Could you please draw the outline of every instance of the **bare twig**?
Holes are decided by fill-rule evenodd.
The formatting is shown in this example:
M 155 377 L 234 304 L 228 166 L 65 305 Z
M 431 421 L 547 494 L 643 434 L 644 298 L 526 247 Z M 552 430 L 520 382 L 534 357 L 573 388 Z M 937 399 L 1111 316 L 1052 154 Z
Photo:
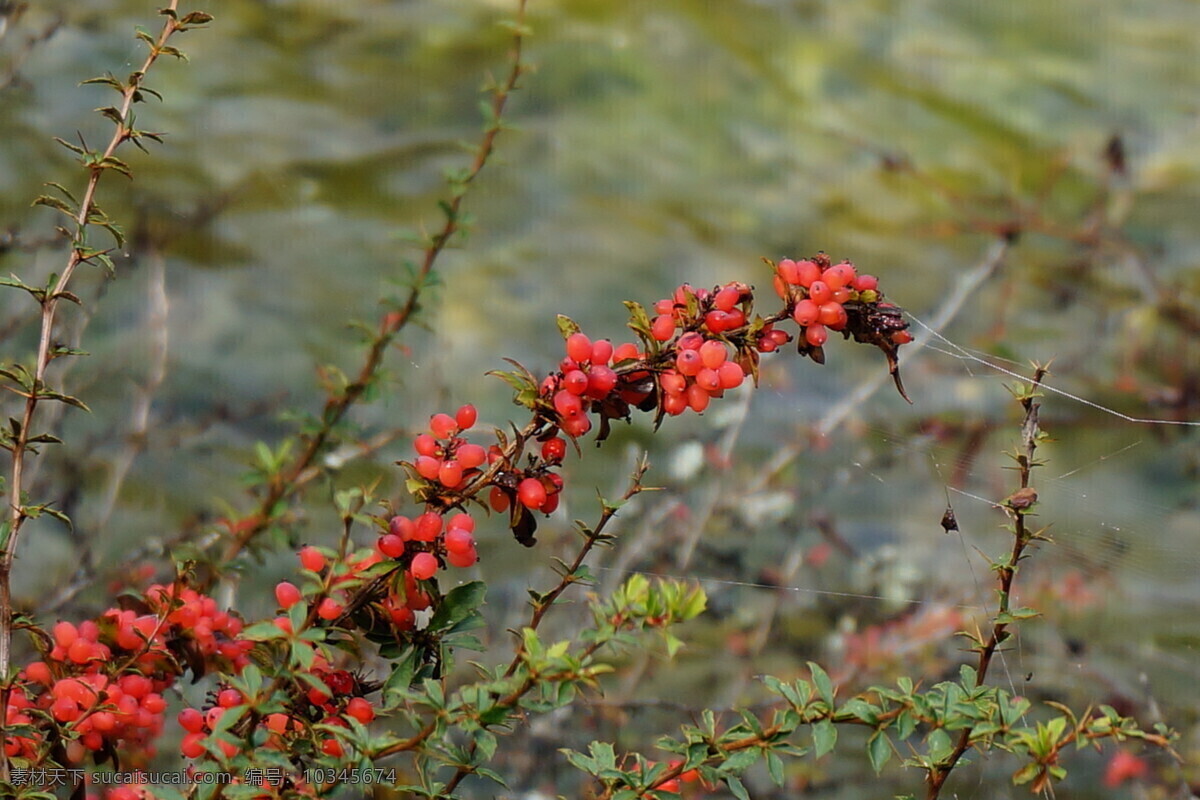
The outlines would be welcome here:
M 1019 399 L 1025 413 L 1021 429 L 1021 447 L 1013 456 L 1017 464 L 1019 488 L 1000 506 L 1012 521 L 1013 546 L 1010 554 L 1006 560 L 995 565 L 999 587 L 999 605 L 988 640 L 979 643 L 976 671 L 978 685 L 984 684 L 992 661 L 1002 643 L 1011 637 L 1009 629 L 1013 621 L 1010 606 L 1013 582 L 1019 565 L 1029 544 L 1042 538 L 1041 531 L 1030 530 L 1027 524 L 1030 508 L 1037 502 L 1037 492 L 1030 487 L 1032 470 L 1040 464 L 1035 459 L 1035 453 L 1041 438 L 1038 419 L 1039 403 L 1035 402 L 1039 388 L 1048 371 L 1045 366 L 1037 365 L 1026 391 L 1021 392 Z M 946 780 L 970 745 L 972 728 L 968 727 L 961 732 L 952 752 L 927 772 L 927 800 L 937 800 Z

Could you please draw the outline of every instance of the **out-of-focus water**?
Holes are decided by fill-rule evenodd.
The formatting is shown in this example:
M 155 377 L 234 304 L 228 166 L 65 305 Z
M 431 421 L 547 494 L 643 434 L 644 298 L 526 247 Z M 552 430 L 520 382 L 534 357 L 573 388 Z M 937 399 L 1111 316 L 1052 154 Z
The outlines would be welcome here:
M 698 653 L 732 647 L 769 609 L 762 571 L 820 543 L 812 513 L 827 514 L 859 554 L 792 573 L 770 644 L 756 658 L 684 659 L 677 674 L 652 665 L 642 693 L 695 695 L 695 686 L 744 687 L 739 676 L 838 657 L 836 633 L 895 617 L 908 601 L 991 602 L 987 566 L 972 548 L 997 556 L 1007 545 L 990 504 L 1014 488 L 1000 451 L 1017 443 L 1017 410 L 1003 387 L 1014 380 L 966 356 L 988 357 L 1022 375 L 1031 359 L 1055 359 L 1051 384 L 1094 405 L 1053 393 L 1042 401 L 1048 463 L 1037 480 L 1055 541 L 1030 563 L 1030 584 L 1074 571 L 1094 597 L 1076 606 L 1060 592 L 1010 660 L 1017 679 L 1034 672 L 1029 691 L 1089 702 L 1156 700 L 1170 723 L 1195 723 L 1200 609 L 1196 428 L 1135 422 L 1115 416 L 1199 420 L 1197 319 L 1165 311 L 1164 297 L 1192 309 L 1197 297 L 1200 76 L 1194 41 L 1200 10 L 1194 2 L 865 2 L 532 0 L 527 58 L 536 66 L 510 104 L 512 126 L 469 198 L 471 237 L 440 260 L 441 285 L 391 361 L 382 397 L 353 416 L 365 432 L 420 426 L 431 412 L 471 400 L 498 426 L 513 412 L 504 384 L 482 376 L 509 355 L 542 372 L 561 356 L 554 314 L 568 314 L 596 336 L 624 336 L 624 298 L 650 303 L 680 283 L 769 282 L 759 258 L 827 251 L 879 276 L 890 299 L 931 321 L 1005 228 L 1019 232 L 1002 266 L 957 305 L 941 340 L 904 366 L 911 408 L 884 385 L 813 447 L 810 425 L 885 365 L 878 353 L 836 342 L 825 368 L 780 353 L 765 370 L 722 473 L 688 460 L 695 443 L 723 445 L 733 423 L 714 406 L 703 421 L 673 421 L 654 439 L 644 419 L 568 470 L 570 516 L 546 524 L 539 558 L 568 546 L 568 518 L 590 515 L 593 485 L 613 494 L 634 450 L 650 448 L 658 481 L 694 511 L 721 493 L 693 560 L 677 565 L 689 528 L 655 496 L 630 509 L 629 542 L 599 564 L 712 578 L 714 623 L 698 628 Z M 148 437 L 103 531 L 88 525 L 102 501 L 132 392 L 147 377 L 149 256 L 119 257 L 117 282 L 79 281 L 91 316 L 82 340 L 93 356 L 71 365 L 67 383 L 95 412 L 65 417 L 69 442 L 40 467 L 41 486 L 70 504 L 80 532 L 108 557 L 235 503 L 253 438 L 274 442 L 291 429 L 279 412 L 320 407 L 314 364 L 356 368 L 360 355 L 347 319 L 373 319 L 413 257 L 402 234 L 438 225 L 443 170 L 466 163 L 460 144 L 478 138 L 480 83 L 504 69 L 509 2 L 296 2 L 217 3 L 212 27 L 180 38 L 191 62 L 157 65 L 149 83 L 166 97 L 139 108 L 141 125 L 169 134 L 149 155 L 128 154 L 136 180 L 108 179 L 100 203 L 129 228 L 151 226 L 166 238 L 169 357 Z M 131 71 L 142 55 L 131 28 L 154 23 L 154 3 L 91 0 L 39 4 L 0 40 L 0 225 L 30 243 L 50 231 L 51 212 L 27 207 L 48 179 L 79 186 L 80 174 L 50 136 L 99 143 L 108 131 L 91 109 L 109 102 L 101 87 L 76 85 L 91 75 Z M 36 527 L 22 554 L 17 593 L 28 600 L 75 570 L 79 544 L 51 525 Z M 515 625 L 530 556 L 500 531 L 482 546 L 497 611 Z M 62 261 L 61 248 L 0 252 L 0 272 L 43 277 Z M 403 442 L 338 476 L 344 483 L 386 473 L 395 492 Z M 858 790 L 852 767 L 810 768 L 850 798 Z M 792 444 L 800 458 L 767 481 L 761 465 Z M 963 542 L 937 526 L 949 497 L 963 530 Z M 30 310 L 26 297 L 0 295 L 5 321 Z M 299 540 L 333 537 L 317 509 Z M 1072 783 L 1081 797 L 1099 791 L 1095 768 Z M 19 333 L 4 340 L 6 360 L 31 345 Z M 1125 155 L 1123 171 L 1104 153 L 1116 136 Z M 62 24 L 45 43 L 23 45 L 58 18 Z M 647 720 L 627 741 L 659 731 Z M 1003 787 L 1003 768 L 979 774 Z M 272 560 L 271 578 L 291 567 Z

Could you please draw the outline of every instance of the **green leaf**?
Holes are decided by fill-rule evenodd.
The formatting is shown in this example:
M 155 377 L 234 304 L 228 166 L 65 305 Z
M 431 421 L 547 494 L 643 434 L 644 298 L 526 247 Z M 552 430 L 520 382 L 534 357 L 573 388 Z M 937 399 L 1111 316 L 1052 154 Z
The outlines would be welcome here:
M 880 774 L 892 754 L 892 745 L 885 731 L 879 730 L 869 739 L 867 747 L 869 760 L 876 774 Z
M 1040 773 L 1040 766 L 1036 763 L 1031 763 L 1025 765 L 1013 775 L 1012 779 L 1013 785 L 1022 785 L 1031 781 Z
M 416 670 L 420 652 L 416 647 L 410 646 L 406 653 L 397 661 L 382 690 L 382 696 L 386 706 L 394 706 L 400 701 L 409 688 Z
M 285 638 L 289 635 L 281 629 L 272 621 L 264 621 L 252 625 L 244 629 L 240 634 L 240 638 L 255 641 L 266 641 L 281 638 Z
M 834 705 L 834 691 L 830 678 L 821 666 L 811 661 L 807 663 L 819 695 L 824 702 L 832 709 Z
M 556 318 L 557 326 L 564 340 L 568 338 L 572 335 L 581 331 L 580 326 L 570 318 L 564 315 L 560 314 Z
M 776 786 L 783 787 L 785 779 L 783 760 L 775 752 L 768 750 L 766 756 L 768 771 L 772 780 Z
M 76 211 L 64 201 L 58 198 L 48 195 L 39 195 L 31 205 L 35 206 L 42 205 L 59 211 L 73 220 L 76 216 Z
M 434 631 L 444 630 L 461 622 L 476 612 L 479 607 L 483 604 L 487 589 L 486 584 L 481 581 L 474 581 L 454 588 L 444 597 L 440 606 L 432 617 L 429 626 Z
M 819 758 L 833 750 L 837 742 L 838 734 L 835 726 L 830 719 L 823 719 L 813 724 L 812 731 L 815 757 Z
M 939 728 L 932 731 L 926 738 L 926 743 L 928 750 L 929 759 L 935 763 L 939 763 L 949 756 L 954 749 L 949 734 L 944 730 Z
M 743 784 L 738 778 L 731 776 L 726 776 L 723 779 L 732 794 L 739 800 L 750 800 L 749 794 Z

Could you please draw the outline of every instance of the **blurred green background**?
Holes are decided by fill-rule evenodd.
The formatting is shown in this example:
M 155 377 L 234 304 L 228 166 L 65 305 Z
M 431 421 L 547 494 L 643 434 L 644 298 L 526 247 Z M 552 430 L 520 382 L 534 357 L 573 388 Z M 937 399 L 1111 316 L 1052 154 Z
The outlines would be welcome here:
M 571 494 L 531 555 L 498 526 L 480 537 L 498 654 L 521 617 L 524 586 L 547 579 L 550 557 L 569 551 L 571 518 L 594 519 L 594 487 L 616 495 L 638 451 L 649 450 L 661 493 L 641 498 L 622 515 L 622 542 L 597 562 L 607 583 L 632 569 L 705 579 L 714 611 L 691 631 L 693 646 L 670 665 L 650 654 L 630 654 L 630 676 L 591 708 L 534 724 L 519 758 L 503 762 L 515 795 L 574 791 L 557 747 L 604 735 L 640 748 L 702 706 L 758 701 L 753 674 L 799 675 L 807 658 L 821 659 L 851 688 L 906 672 L 938 676 L 958 663 L 955 617 L 993 600 L 986 561 L 1007 547 L 992 503 L 1016 487 L 1001 451 L 1016 444 L 1018 416 L 1002 369 L 1026 375 L 1030 359 L 1053 359 L 1052 387 L 1042 406 L 1049 462 L 1036 480 L 1054 539 L 1021 575 L 1026 601 L 1046 611 L 1006 656 L 1003 679 L 1032 698 L 1107 703 L 1183 730 L 1182 753 L 1196 755 L 1200 632 L 1198 452 L 1200 409 L 1199 60 L 1200 5 L 1193 2 L 882 2 L 532 0 L 527 57 L 536 67 L 513 98 L 498 152 L 467 198 L 471 235 L 439 260 L 440 284 L 390 360 L 383 392 L 352 415 L 362 436 L 420 429 L 430 413 L 474 401 L 486 422 L 501 426 L 514 410 L 504 384 L 483 375 L 510 356 L 543 373 L 562 355 L 553 315 L 569 314 L 594 336 L 625 337 L 623 298 L 649 304 L 681 283 L 770 282 L 760 259 L 828 252 L 880 277 L 887 296 L 941 333 L 903 365 L 912 407 L 886 384 L 847 403 L 855 388 L 885 376 L 878 352 L 834 342 L 824 368 L 785 352 L 768 360 L 759 392 L 716 403 L 703 419 L 671 420 L 657 437 L 643 418 L 565 469 Z M 47 599 L 90 561 L 103 566 L 135 547 L 251 507 L 240 486 L 257 439 L 274 445 L 294 429 L 286 414 L 319 410 L 318 363 L 356 370 L 362 353 L 349 319 L 376 320 L 382 298 L 400 296 L 411 232 L 438 227 L 444 170 L 465 165 L 481 129 L 480 85 L 504 71 L 512 2 L 234 1 L 212 5 L 212 27 L 180 37 L 191 63 L 157 65 L 148 83 L 166 98 L 138 107 L 142 127 L 168 134 L 148 156 L 127 152 L 136 180 L 106 179 L 100 204 L 135 234 L 113 281 L 82 275 L 63 333 L 93 354 L 68 366 L 64 382 L 94 409 L 54 420 L 68 441 L 38 464 L 33 493 L 67 508 L 77 527 L 31 526 L 17 571 L 17 598 L 46 614 L 92 614 L 108 604 L 104 581 L 59 608 Z M 155 26 L 154 4 L 127 0 L 43 2 L 8 18 L 0 46 L 0 267 L 35 283 L 63 262 L 49 210 L 28 207 L 46 180 L 79 187 L 83 175 L 50 137 L 107 141 L 106 89 L 77 83 L 108 70 L 122 76 L 143 58 L 133 25 Z M 753 796 L 882 797 L 859 754 L 795 765 L 786 791 L 755 775 Z M 398 500 L 404 436 L 371 457 L 339 463 L 329 479 L 346 486 L 384 475 L 383 491 Z M 266 590 L 294 565 L 284 546 L 222 598 L 252 613 L 271 610 Z M 35 336 L 28 297 L 0 294 L 5 360 L 28 357 Z M 994 756 L 961 771 L 958 797 L 1005 797 L 1012 764 Z M 332 542 L 327 481 L 316 484 L 292 542 Z M 1082 754 L 1065 790 L 1070 797 L 1131 796 L 1101 786 L 1103 757 Z M 1200 775 L 1154 756 L 1157 774 L 1140 796 L 1163 796 Z M 918 773 L 887 770 L 885 794 L 916 787 Z M 944 536 L 938 523 L 949 501 L 963 534 Z M 131 411 L 150 398 L 144 439 Z

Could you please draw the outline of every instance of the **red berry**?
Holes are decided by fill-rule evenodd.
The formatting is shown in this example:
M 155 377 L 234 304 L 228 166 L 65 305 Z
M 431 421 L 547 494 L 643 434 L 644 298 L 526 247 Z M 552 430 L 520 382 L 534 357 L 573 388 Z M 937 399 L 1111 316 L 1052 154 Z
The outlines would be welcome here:
M 819 307 L 812 299 L 805 299 L 796 303 L 793 312 L 793 318 L 799 325 L 807 327 L 817 321 L 819 314 Z
M 204 717 L 202 713 L 196 709 L 192 708 L 184 708 L 179 714 L 177 719 L 182 728 L 189 733 L 198 733 L 202 731 L 204 726 Z
M 400 630 L 409 630 L 415 625 L 415 617 L 413 611 L 406 607 L 401 607 L 397 608 L 393 608 L 388 612 L 393 625 Z
M 199 758 L 206 752 L 202 742 L 204 738 L 204 734 L 200 732 L 193 732 L 184 737 L 181 744 L 181 752 L 184 757 L 191 759 Z
M 591 423 L 589 419 L 586 415 L 581 414 L 574 417 L 565 418 L 560 425 L 562 432 L 572 437 L 579 437 L 584 435 L 591 429 Z
M 338 739 L 330 737 L 324 740 L 321 745 L 321 751 L 326 755 L 337 758 L 341 757 L 345 753 L 341 743 Z
M 893 343 L 897 345 L 907 344 L 913 341 L 913 337 L 911 333 L 906 330 L 893 332 L 890 338 Z
M 846 260 L 827 269 L 823 274 L 827 284 L 833 289 L 850 286 L 856 277 L 856 270 L 852 263 Z
M 414 448 L 419 455 L 426 456 L 437 456 L 441 454 L 440 446 L 436 438 L 427 433 L 423 433 L 414 438 Z
M 475 543 L 474 538 L 469 531 L 459 528 L 453 528 L 448 530 L 444 538 L 444 543 L 448 553 L 461 552 L 474 548 Z
M 324 567 L 326 563 L 326 558 L 319 550 L 312 546 L 308 546 L 300 549 L 299 556 L 301 566 L 305 569 L 315 572 L 320 572 Z
M 48 665 L 42 661 L 34 661 L 25 668 L 25 673 L 27 678 L 32 681 L 44 685 L 49 685 L 53 680 L 51 671 Z
M 286 581 L 281 581 L 275 588 L 275 596 L 279 605 L 285 610 L 289 609 L 302 599 L 302 592 L 293 584 Z
M 780 278 L 786 283 L 792 285 L 800 285 L 800 271 L 796 262 L 791 259 L 782 259 L 777 266 L 777 272 Z
M 875 276 L 864 274 L 856 277 L 851 283 L 852 288 L 858 291 L 872 291 L 877 289 L 878 285 L 878 280 Z
M 687 392 L 680 393 L 668 394 L 663 395 L 662 404 L 663 411 L 669 415 L 676 416 L 683 413 L 688 408 Z
M 569 335 L 566 341 L 566 352 L 567 356 L 577 362 L 581 362 L 588 361 L 591 357 L 593 350 L 593 345 L 589 337 L 580 332 Z
M 598 341 L 593 344 L 590 360 L 593 366 L 608 364 L 612 358 L 614 353 L 614 347 L 610 340 L 604 339 Z
M 832 296 L 832 301 L 839 303 L 844 303 L 851 299 L 852 294 L 851 291 L 848 287 L 841 287 L 833 291 Z
M 411 520 L 403 516 L 394 516 L 389 523 L 389 533 L 398 537 L 405 541 L 412 539 L 415 532 L 415 525 Z
M 708 406 L 710 399 L 710 395 L 700 386 L 694 384 L 688 388 L 686 395 L 688 406 L 698 413 L 703 412 Z
M 332 598 L 324 598 L 318 608 L 318 616 L 323 619 L 328 620 L 332 620 L 338 617 L 342 613 L 343 607 L 336 601 Z
M 573 369 L 564 374 L 562 385 L 565 390 L 571 394 L 576 395 L 581 395 L 587 390 L 589 381 L 586 373 L 578 369 Z
M 459 568 L 466 568 L 472 566 L 477 560 L 476 548 L 472 547 L 464 551 L 458 551 L 448 552 L 447 559 L 452 566 Z
M 731 311 L 738 302 L 741 296 L 741 291 L 737 286 L 729 285 L 719 290 L 714 297 L 713 302 L 714 308 L 726 312 Z
M 535 478 L 530 477 L 522 480 L 518 485 L 517 493 L 519 501 L 528 508 L 537 509 L 541 507 L 546 503 L 547 495 L 545 488 L 540 480 Z
M 433 577 L 439 566 L 436 558 L 433 554 L 426 552 L 421 552 L 414 555 L 410 566 L 410 570 L 414 578 L 418 580 L 426 580 Z
M 695 384 L 711 394 L 720 391 L 720 378 L 716 370 L 705 367 L 696 375 Z
M 431 417 L 430 424 L 431 431 L 436 438 L 441 439 L 445 439 L 451 436 L 456 432 L 457 426 L 457 421 L 452 417 L 444 413 L 437 413 Z
M 678 347 L 683 350 L 698 350 L 706 340 L 702 334 L 693 331 L 684 334 L 679 338 Z
M 686 391 L 687 382 L 685 377 L 678 373 L 673 371 L 665 371 L 660 376 L 660 383 L 665 393 L 672 394 L 678 394 Z
M 819 307 L 818 321 L 822 324 L 837 330 L 844 326 L 847 321 L 847 314 L 841 303 L 833 302 L 829 302 Z
M 431 542 L 436 540 L 437 536 L 442 532 L 443 520 L 442 516 L 432 511 L 428 511 L 416 518 L 413 539 L 422 542 Z
M 499 487 L 493 486 L 489 493 L 489 504 L 494 511 L 498 512 L 502 512 L 508 509 L 510 502 L 509 494 Z
M 824 281 L 818 280 L 813 282 L 809 289 L 809 299 L 819 306 L 833 299 L 833 291 Z
M 473 427 L 477 420 L 477 411 L 475 407 L 469 403 L 459 408 L 455 416 L 455 421 L 459 430 L 467 430 Z
M 699 349 L 704 368 L 716 369 L 727 360 L 727 350 L 725 344 L 720 341 L 715 340 L 706 341 Z
M 588 394 L 601 398 L 606 397 L 617 384 L 618 376 L 612 369 L 606 366 L 598 366 L 594 365 L 590 370 L 588 377 Z
M 542 443 L 541 453 L 544 460 L 556 463 L 560 461 L 565 457 L 567 444 L 565 440 L 560 437 L 554 437 Z
M 821 268 L 814 262 L 810 260 L 803 260 L 796 263 L 799 275 L 799 285 L 803 287 L 808 288 L 821 276 Z
M 448 530 L 458 528 L 470 532 L 475 529 L 475 520 L 467 513 L 463 512 L 451 517 L 446 526 Z
M 639 351 L 637 345 L 627 342 L 616 347 L 613 353 L 612 358 L 613 363 L 619 363 L 629 360 L 637 360 L 639 357 Z
M 732 313 L 717 310 L 709 311 L 705 316 L 705 325 L 712 333 L 720 333 L 738 326 L 731 322 Z
M 433 480 L 437 479 L 442 463 L 441 459 L 429 456 L 418 456 L 414 463 L 417 473 L 422 477 L 428 480 Z
M 457 459 L 464 469 L 472 469 L 482 465 L 487 459 L 487 454 L 485 449 L 480 445 L 467 443 L 460 446 L 456 453 Z
M 53 630 L 54 639 L 59 646 L 65 649 L 69 647 L 79 636 L 78 631 L 74 625 L 67 621 L 59 621 L 54 625 Z
M 567 418 L 575 417 L 581 415 L 583 411 L 582 401 L 575 395 L 567 391 L 559 391 L 554 395 L 553 402 L 556 410 L 562 417 Z
M 730 389 L 735 388 L 743 382 L 744 376 L 742 369 L 736 362 L 726 361 L 717 370 L 720 387 L 722 389 Z
M 355 697 L 350 700 L 346 707 L 346 714 L 364 725 L 369 723 L 375 718 L 375 713 L 369 701 L 361 697 Z
M 93 643 L 81 638 L 77 638 L 70 646 L 67 650 L 69 659 L 74 663 L 78 664 L 82 664 L 86 663 L 92 659 L 94 654 L 94 648 Z
M 219 692 L 217 700 L 218 705 L 224 708 L 231 708 L 241 704 L 243 698 L 241 692 L 235 689 L 229 688 Z
M 828 340 L 828 334 L 825 326 L 818 323 L 808 326 L 805 331 L 806 341 L 814 347 L 823 345 Z
M 448 488 L 452 488 L 461 483 L 463 476 L 463 467 L 461 463 L 456 460 L 448 460 L 442 463 L 438 473 L 438 479 L 442 484 Z
M 675 328 L 675 319 L 669 314 L 661 314 L 654 319 L 651 324 L 651 334 L 654 339 L 661 342 L 671 339 L 674 334 Z
M 111 712 L 101 711 L 92 714 L 88 719 L 92 722 L 92 726 L 96 731 L 105 732 L 113 730 L 116 726 L 116 718 Z
M 702 358 L 697 350 L 687 349 L 680 350 L 676 358 L 676 370 L 682 375 L 691 377 L 696 375 L 703 366 Z
M 387 534 L 380 537 L 377 544 L 378 550 L 384 555 L 390 558 L 399 558 L 405 551 L 405 545 L 404 541 L 401 537 L 391 534 Z

